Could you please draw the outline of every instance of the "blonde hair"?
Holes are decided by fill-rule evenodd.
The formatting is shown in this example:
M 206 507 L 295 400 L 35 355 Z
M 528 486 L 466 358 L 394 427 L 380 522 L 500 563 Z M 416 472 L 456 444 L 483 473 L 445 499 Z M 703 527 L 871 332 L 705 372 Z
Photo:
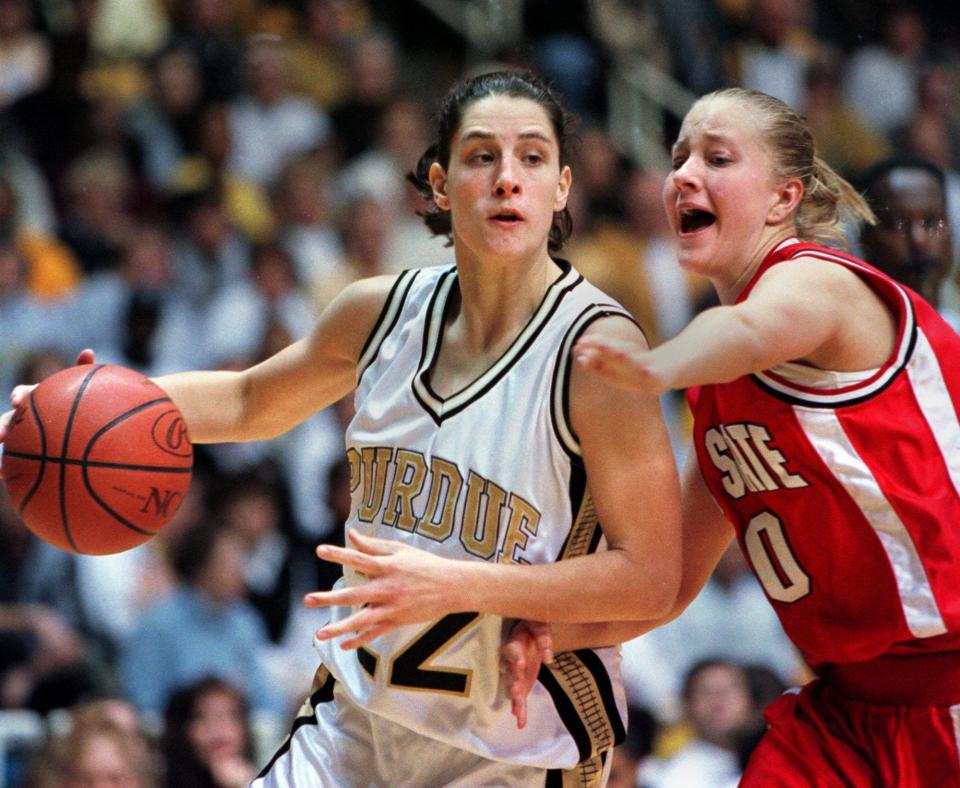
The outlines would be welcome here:
M 780 181 L 799 179 L 805 191 L 793 218 L 799 239 L 830 245 L 848 246 L 848 241 L 840 225 L 846 220 L 863 221 L 874 225 L 877 219 L 868 204 L 853 186 L 817 155 L 815 142 L 805 118 L 781 100 L 759 91 L 743 88 L 730 88 L 716 91 L 702 97 L 698 102 L 719 98 L 729 98 L 748 105 L 754 110 L 761 130 L 763 145 L 770 153 L 774 168 L 774 177 Z

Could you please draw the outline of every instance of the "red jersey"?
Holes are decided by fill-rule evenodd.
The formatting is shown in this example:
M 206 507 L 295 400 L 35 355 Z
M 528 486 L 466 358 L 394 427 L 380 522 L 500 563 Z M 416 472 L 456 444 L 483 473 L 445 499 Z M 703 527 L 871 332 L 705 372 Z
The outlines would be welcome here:
M 742 302 L 768 267 L 803 256 L 843 265 L 858 274 L 887 305 L 897 321 L 897 341 L 891 357 L 881 368 L 863 373 L 832 372 L 789 363 L 724 384 L 702 386 L 689 392 L 695 420 L 693 437 L 701 471 L 712 494 L 736 528 L 738 540 L 788 633 L 814 670 L 831 663 L 861 662 L 884 656 L 960 652 L 960 338 L 922 298 L 863 261 L 822 246 L 790 240 L 773 249 L 741 296 Z

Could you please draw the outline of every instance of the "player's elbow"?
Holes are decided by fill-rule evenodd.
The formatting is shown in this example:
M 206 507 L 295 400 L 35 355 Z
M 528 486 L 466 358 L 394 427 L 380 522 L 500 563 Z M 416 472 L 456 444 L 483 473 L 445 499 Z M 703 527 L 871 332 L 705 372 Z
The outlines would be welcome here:
M 637 581 L 626 598 L 630 599 L 631 603 L 624 617 L 633 620 L 644 621 L 665 619 L 672 616 L 677 603 L 680 586 L 679 560 L 675 562 L 664 562 L 656 566 L 648 566 L 638 573 Z

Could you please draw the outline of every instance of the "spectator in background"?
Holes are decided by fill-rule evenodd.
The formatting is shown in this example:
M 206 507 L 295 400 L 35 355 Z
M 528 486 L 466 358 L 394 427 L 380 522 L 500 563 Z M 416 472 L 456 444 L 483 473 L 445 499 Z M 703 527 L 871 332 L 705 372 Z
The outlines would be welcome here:
M 173 289 L 192 304 L 197 311 L 197 321 L 201 323 L 209 303 L 224 287 L 244 281 L 250 274 L 251 245 L 248 239 L 233 223 L 222 190 L 211 188 L 180 197 L 176 213 L 183 218 L 173 233 L 171 260 L 173 267 Z
M 669 47 L 673 55 L 673 72 L 676 78 L 695 95 L 702 95 L 727 85 L 724 50 L 730 24 L 719 3 L 708 0 L 655 0 L 654 5 L 657 14 L 662 21 Z
M 229 100 L 241 91 L 244 80 L 244 45 L 238 17 L 244 6 L 250 4 L 231 0 L 181 0 L 175 20 L 174 44 L 193 50 L 200 64 L 211 99 Z
M 305 0 L 304 25 L 291 42 L 289 63 L 292 87 L 298 92 L 307 97 L 325 110 L 329 110 L 345 98 L 349 88 L 346 51 L 348 36 L 356 32 L 343 9 L 347 4 L 339 0 Z
M 726 550 L 706 585 L 682 615 L 665 625 L 625 644 L 623 648 L 623 672 L 628 695 L 635 702 L 647 704 L 666 720 L 674 719 L 682 692 L 683 676 L 698 661 L 714 656 L 745 664 L 756 664 L 768 667 L 785 683 L 792 684 L 802 681 L 805 668 L 796 648 L 791 644 L 738 546 L 734 543 Z
M 651 782 L 653 788 L 735 788 L 743 771 L 738 757 L 742 739 L 749 732 L 756 719 L 745 671 L 735 663 L 720 659 L 706 659 L 694 665 L 686 675 L 683 688 L 684 718 L 689 725 L 692 738 L 674 754 L 666 759 Z
M 51 71 L 51 53 L 49 41 L 34 28 L 33 5 L 27 0 L 0 0 L 0 109 L 8 108 L 24 97 L 39 92 L 47 85 Z
M 202 349 L 194 340 L 197 330 L 194 311 L 186 295 L 174 290 L 169 234 L 162 225 L 145 223 L 137 226 L 122 249 L 120 264 L 116 271 L 105 271 L 89 278 L 79 290 L 71 305 L 74 316 L 74 342 L 78 344 L 77 350 L 85 346 L 96 347 L 103 361 L 123 364 L 148 374 L 156 374 L 196 357 Z
M 920 294 L 943 315 L 955 330 L 960 330 L 960 317 L 942 302 L 941 295 L 943 285 L 953 268 L 952 228 L 947 211 L 945 178 L 942 170 L 927 160 L 916 158 L 891 158 L 882 162 L 865 174 L 860 186 L 878 221 L 876 225 L 865 224 L 861 230 L 860 243 L 865 258 L 878 268 Z
M 316 309 L 320 310 L 330 303 L 339 292 L 350 283 L 362 278 L 390 273 L 386 260 L 390 213 L 386 205 L 374 196 L 360 196 L 349 203 L 340 220 L 344 251 L 342 257 L 335 261 L 324 277 L 316 280 L 311 288 L 311 295 Z M 411 261 L 415 265 L 420 261 Z
M 927 32 L 923 18 L 917 10 L 905 4 L 896 3 L 883 10 L 881 41 L 859 47 L 851 55 L 847 64 L 843 91 L 847 101 L 854 111 L 876 131 L 889 137 L 912 116 L 916 106 L 918 80 L 925 53 Z
M 70 250 L 61 242 L 37 227 L 29 227 L 20 209 L 18 195 L 14 186 L 0 171 L 0 243 L 13 246 L 25 259 L 27 266 L 27 287 L 31 293 L 44 298 L 63 296 L 72 291 L 81 280 L 82 274 L 77 260 Z
M 329 178 L 324 167 L 316 160 L 304 157 L 292 160 L 283 169 L 276 188 L 276 198 L 274 202 L 279 223 L 279 241 L 293 259 L 298 279 L 307 289 L 311 289 L 324 281 L 343 254 L 343 246 L 337 229 L 332 222 L 330 205 L 331 199 Z
M 255 709 L 276 713 L 285 712 L 284 703 L 267 680 L 263 660 L 270 640 L 258 615 L 245 599 L 245 550 L 242 536 L 220 524 L 207 522 L 183 534 L 175 547 L 174 564 L 180 582 L 174 593 L 156 602 L 146 610 L 138 626 L 122 647 L 119 659 L 120 678 L 124 693 L 142 713 L 160 714 L 174 691 L 209 674 L 234 682 L 241 687 Z
M 608 133 L 600 127 L 587 125 L 579 134 L 581 142 L 575 151 L 578 178 L 573 187 L 577 195 L 579 209 L 576 219 L 577 234 L 597 229 L 603 225 L 623 221 L 625 214 L 623 199 L 625 184 L 630 168 L 613 143 Z
M 811 32 L 812 10 L 810 0 L 753 0 L 748 16 L 748 31 L 738 41 L 730 53 L 733 61 L 733 78 L 736 84 L 765 92 L 778 98 L 798 110 L 806 103 L 806 74 L 809 66 L 821 53 L 823 46 Z
M 87 713 L 75 716 L 67 733 L 52 736 L 48 743 L 37 755 L 27 781 L 28 788 L 87 788 L 103 786 L 115 786 L 119 788 L 154 788 L 158 785 L 155 760 L 150 756 L 149 745 L 141 734 L 133 734 L 108 716 Z
M 628 709 L 626 740 L 614 749 L 612 756 L 613 760 L 606 788 L 647 788 L 650 761 L 660 724 L 654 715 L 644 707 L 630 705 Z
M 202 71 L 194 53 L 186 48 L 169 47 L 157 55 L 151 64 L 150 73 L 151 88 L 149 93 L 127 110 L 125 117 L 125 128 L 137 147 L 147 181 L 154 191 L 162 194 L 171 189 L 184 159 L 191 154 L 198 137 L 197 129 L 204 106 L 205 90 Z
M 70 308 L 65 300 L 41 299 L 29 289 L 30 265 L 27 257 L 8 241 L 0 240 L 0 389 L 7 393 L 17 381 L 16 377 L 32 353 L 45 350 L 72 351 L 73 333 L 68 316 Z
M 958 131 L 949 99 L 956 91 L 951 92 L 944 69 L 932 67 L 922 76 L 919 87 L 919 107 L 906 125 L 897 135 L 898 147 L 903 153 L 923 158 L 938 166 L 944 173 L 947 207 L 947 212 L 953 227 L 960 226 L 960 172 L 958 168 Z M 953 237 L 953 259 L 960 257 L 960 233 Z
M 72 161 L 64 179 L 64 219 L 61 225 L 61 239 L 72 249 L 86 274 L 117 268 L 123 250 L 134 234 L 135 224 L 129 210 L 134 189 L 133 175 L 124 159 L 111 149 L 90 149 Z
M 269 325 L 276 322 L 283 326 L 294 341 L 306 336 L 313 326 L 316 313 L 309 299 L 300 287 L 293 261 L 287 251 L 278 244 L 266 244 L 254 250 L 249 275 L 242 280 L 225 285 L 210 303 L 205 341 L 214 364 L 232 368 L 246 366 L 256 358 Z
M 324 112 L 304 97 L 294 94 L 290 89 L 285 47 L 279 38 L 260 36 L 250 42 L 246 58 L 247 78 L 245 90 L 230 101 L 229 121 L 232 143 L 228 171 L 267 187 L 273 184 L 290 158 L 313 151 L 327 142 L 331 131 L 330 120 Z
M 167 788 L 244 788 L 256 774 L 250 716 L 246 699 L 237 686 L 216 677 L 203 677 L 171 694 L 165 710 L 161 750 L 167 765 L 163 783 Z
M 818 154 L 834 168 L 848 177 L 856 178 L 871 165 L 890 154 L 891 147 L 889 141 L 884 135 L 867 125 L 852 107 L 845 102 L 840 87 L 838 60 L 832 56 L 822 56 L 812 63 L 807 70 L 804 112 L 818 145 Z
M 348 161 L 367 150 L 375 143 L 382 116 L 397 93 L 397 81 L 402 65 L 395 41 L 386 32 L 369 30 L 363 33 L 351 45 L 348 52 L 349 89 L 344 99 L 335 105 L 330 112 L 338 146 L 344 161 Z

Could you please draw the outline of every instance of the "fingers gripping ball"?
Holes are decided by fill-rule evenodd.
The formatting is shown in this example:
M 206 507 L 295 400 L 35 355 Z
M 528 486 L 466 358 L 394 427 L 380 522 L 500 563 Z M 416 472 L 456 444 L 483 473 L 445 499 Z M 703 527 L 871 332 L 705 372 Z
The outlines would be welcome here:
M 188 489 L 192 471 L 193 451 L 182 415 L 165 393 L 145 376 L 124 367 L 90 364 L 70 367 L 47 378 L 37 386 L 16 413 L 4 447 L 3 474 L 11 499 L 20 516 L 36 535 L 58 548 L 77 553 L 102 555 L 123 552 L 152 538 L 174 514 Z

